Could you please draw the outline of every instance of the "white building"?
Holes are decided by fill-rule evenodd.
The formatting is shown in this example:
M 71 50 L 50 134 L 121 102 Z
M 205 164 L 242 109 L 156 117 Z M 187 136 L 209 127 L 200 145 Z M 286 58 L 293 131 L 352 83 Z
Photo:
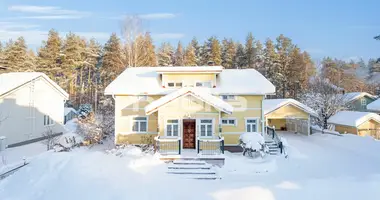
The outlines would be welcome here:
M 12 145 L 34 139 L 41 138 L 46 130 L 51 130 L 55 133 L 63 133 L 65 130 L 63 126 L 64 116 L 64 104 L 67 99 L 68 101 L 68 94 L 52 80 L 48 78 L 45 74 L 36 72 L 15 72 L 13 73 L 8 73 L 0 74 L 0 136 L 5 136 L 7 139 L 7 144 Z

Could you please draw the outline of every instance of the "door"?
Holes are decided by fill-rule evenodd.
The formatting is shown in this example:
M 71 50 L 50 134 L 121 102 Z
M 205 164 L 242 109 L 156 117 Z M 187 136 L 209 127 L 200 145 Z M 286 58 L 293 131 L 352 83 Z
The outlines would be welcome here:
M 183 148 L 186 149 L 195 149 L 196 136 L 195 132 L 196 128 L 196 120 L 194 119 L 184 119 L 183 122 Z

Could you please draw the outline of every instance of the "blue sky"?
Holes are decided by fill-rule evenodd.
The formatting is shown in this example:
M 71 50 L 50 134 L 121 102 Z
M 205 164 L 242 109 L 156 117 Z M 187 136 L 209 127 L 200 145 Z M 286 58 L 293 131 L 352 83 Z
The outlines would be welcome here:
M 23 35 L 30 46 L 35 47 L 46 37 L 46 32 L 53 27 L 63 33 L 71 31 L 86 37 L 94 37 L 104 43 L 112 32 L 120 33 L 121 17 L 126 14 L 138 14 L 143 18 L 146 29 L 151 32 L 157 45 L 164 41 L 168 41 L 176 44 L 178 40 L 188 43 L 195 35 L 201 41 L 212 35 L 219 37 L 217 38 L 229 37 L 243 42 L 248 32 L 252 32 L 256 39 L 263 41 L 267 38 L 275 39 L 281 33 L 291 38 L 293 42 L 303 49 L 309 51 L 313 58 L 317 59 L 326 56 L 330 56 L 345 59 L 361 57 L 365 59 L 380 56 L 380 41 L 376 41 L 372 38 L 380 32 L 380 22 L 379 18 L 380 1 L 376 0 L 359 1 L 355 0 L 316 0 L 312 1 L 298 0 L 267 0 L 263 1 L 249 0 L 244 1 L 218 0 L 201 0 L 183 1 L 175 0 L 145 1 L 141 0 L 137 1 L 65 0 L 0 0 L 0 40 L 3 41 Z

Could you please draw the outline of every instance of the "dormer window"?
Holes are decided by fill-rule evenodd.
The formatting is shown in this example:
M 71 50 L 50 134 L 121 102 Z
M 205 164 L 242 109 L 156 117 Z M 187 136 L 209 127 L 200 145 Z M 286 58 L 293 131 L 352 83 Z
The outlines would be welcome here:
M 181 88 L 182 86 L 182 82 L 168 82 L 167 85 L 168 88 Z
M 236 96 L 234 95 L 222 95 L 221 97 L 224 101 L 235 100 L 236 100 Z
M 212 85 L 211 81 L 205 81 L 203 82 L 196 82 L 195 85 L 197 87 L 206 87 L 211 88 L 212 86 Z

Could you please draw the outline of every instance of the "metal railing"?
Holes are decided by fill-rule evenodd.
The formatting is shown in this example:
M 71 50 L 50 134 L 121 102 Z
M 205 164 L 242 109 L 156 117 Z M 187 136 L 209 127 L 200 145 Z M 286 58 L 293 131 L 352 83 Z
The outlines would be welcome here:
M 266 128 L 266 132 L 269 137 L 277 144 L 280 149 L 280 153 L 282 154 L 284 150 L 284 147 L 282 142 L 281 139 L 276 132 L 274 127 L 271 127 L 267 126 Z
M 198 154 L 205 155 L 217 155 L 224 154 L 224 137 L 217 137 L 219 138 L 209 139 L 204 139 L 198 138 L 197 141 L 197 148 Z
M 181 139 L 179 138 L 162 138 L 159 136 L 157 136 L 154 138 L 155 142 L 155 152 L 157 152 L 163 155 L 180 155 L 181 153 Z

